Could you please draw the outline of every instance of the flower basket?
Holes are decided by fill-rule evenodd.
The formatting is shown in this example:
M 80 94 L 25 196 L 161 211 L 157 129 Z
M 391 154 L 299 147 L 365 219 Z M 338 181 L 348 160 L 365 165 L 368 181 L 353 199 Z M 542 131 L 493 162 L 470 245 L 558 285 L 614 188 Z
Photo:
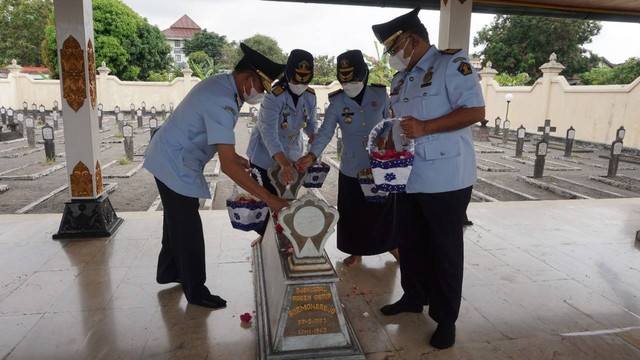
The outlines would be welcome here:
M 248 231 L 258 230 L 263 228 L 268 220 L 268 215 L 269 209 L 266 203 L 255 198 L 248 194 L 244 193 L 238 194 L 238 187 L 234 183 L 232 194 L 230 198 L 226 200 L 226 204 L 232 227 L 239 230 Z M 256 176 L 258 183 L 262 184 L 262 180 L 257 170 L 252 169 L 252 173 Z
M 377 190 L 392 193 L 405 192 L 406 185 L 412 168 L 414 157 L 413 153 L 414 149 L 414 141 L 406 138 L 402 132 L 399 137 L 402 141 L 403 150 L 397 151 L 392 149 L 382 150 L 377 148 L 376 144 L 379 137 L 393 128 L 397 132 L 401 131 L 399 125 L 401 118 L 395 118 L 382 121 L 371 130 L 369 136 L 367 149 L 369 153 L 369 157 L 374 183 L 376 184 Z
M 320 188 L 323 184 L 331 167 L 327 164 L 325 162 L 321 162 L 312 166 L 308 168 L 307 173 L 303 181 L 303 186 L 306 188 Z
M 371 168 L 361 170 L 358 174 L 358 180 L 366 200 L 369 202 L 383 203 L 387 201 L 388 193 L 379 189 L 377 185 L 375 184 Z

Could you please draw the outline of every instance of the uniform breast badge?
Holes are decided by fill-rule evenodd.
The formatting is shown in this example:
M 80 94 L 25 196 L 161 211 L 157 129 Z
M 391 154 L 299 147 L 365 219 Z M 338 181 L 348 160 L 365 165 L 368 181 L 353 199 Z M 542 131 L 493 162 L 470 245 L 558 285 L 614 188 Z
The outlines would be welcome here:
M 307 126 L 308 115 L 306 107 L 303 107 L 303 128 L 306 128 Z
M 287 113 L 283 113 L 283 121 L 280 126 L 283 130 L 284 129 L 288 128 L 288 116 L 291 114 Z
M 424 75 L 423 80 L 421 86 L 422 87 L 430 86 L 432 84 L 431 82 L 433 75 L 433 66 L 429 67 L 426 74 Z
M 396 86 L 391 92 L 390 95 L 398 95 L 402 86 L 404 82 L 404 79 L 401 79 Z
M 351 113 L 349 107 L 345 107 L 343 110 L 342 116 L 344 117 L 344 122 L 347 124 L 351 124 L 353 120 L 352 117 L 354 114 L 352 111 Z

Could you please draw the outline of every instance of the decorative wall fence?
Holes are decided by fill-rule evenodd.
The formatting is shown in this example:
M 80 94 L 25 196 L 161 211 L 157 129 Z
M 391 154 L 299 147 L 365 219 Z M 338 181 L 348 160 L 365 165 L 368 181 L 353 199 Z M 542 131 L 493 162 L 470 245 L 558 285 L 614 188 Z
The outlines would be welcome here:
M 552 55 L 549 62 L 541 66 L 543 76 L 531 86 L 501 87 L 494 79 L 497 72 L 489 66 L 480 71 L 482 89 L 486 104 L 486 118 L 492 126 L 494 118 L 508 116 L 513 131 L 522 124 L 531 133 L 536 133 L 538 127 L 543 125 L 545 119 L 550 119 L 552 126 L 556 126 L 558 130 L 553 136 L 564 137 L 565 132 L 571 125 L 576 131 L 576 140 L 608 145 L 615 140 L 616 130 L 623 125 L 627 131 L 623 146 L 640 150 L 640 77 L 628 85 L 588 86 L 570 86 L 564 77 L 559 75 L 564 67 Z M 183 69 L 184 77 L 168 82 L 139 82 L 121 81 L 117 77 L 109 75 L 109 69 L 103 64 L 98 70 L 97 85 L 98 103 L 102 103 L 105 111 L 110 111 L 117 105 L 125 111 L 132 102 L 138 106 L 144 101 L 148 106 L 173 103 L 177 105 L 200 80 L 191 76 L 191 69 Z M 55 100 L 61 101 L 59 80 L 34 80 L 28 75 L 20 73 L 20 66 L 14 63 L 8 67 L 10 72 L 7 79 L 0 79 L 0 106 L 22 109 L 22 102 L 42 104 L 49 110 Z M 316 90 L 318 107 L 323 111 L 328 104 L 328 94 L 341 86 L 335 82 L 327 86 L 312 86 Z M 507 115 L 506 94 L 513 94 Z M 242 112 L 250 112 L 246 104 Z

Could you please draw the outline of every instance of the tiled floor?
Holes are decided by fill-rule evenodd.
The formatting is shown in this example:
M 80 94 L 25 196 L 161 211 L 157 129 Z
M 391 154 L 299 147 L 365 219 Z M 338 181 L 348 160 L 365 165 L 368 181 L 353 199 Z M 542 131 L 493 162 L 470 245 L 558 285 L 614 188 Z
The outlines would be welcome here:
M 377 308 L 400 297 L 399 267 L 389 254 L 367 257 L 359 268 L 345 268 L 340 260 L 344 255 L 335 249 L 335 240 L 329 239 L 327 249 L 341 279 L 338 285 L 343 303 L 368 359 L 640 359 L 640 243 L 635 242 L 636 231 L 640 230 L 640 199 L 472 203 L 468 212 L 475 225 L 466 230 L 466 264 L 462 306 L 455 347 L 438 352 L 426 343 L 435 326 L 425 313 L 382 317 Z M 209 288 L 229 301 L 226 309 L 212 311 L 187 304 L 178 286 L 158 285 L 154 281 L 162 218 L 159 212 L 118 213 L 126 220 L 113 238 L 73 242 L 50 240 L 61 219 L 61 215 L 0 215 L 0 359 L 256 359 L 256 325 L 246 328 L 240 326 L 239 314 L 254 311 L 250 242 L 255 235 L 232 230 L 225 211 L 201 212 L 205 229 Z

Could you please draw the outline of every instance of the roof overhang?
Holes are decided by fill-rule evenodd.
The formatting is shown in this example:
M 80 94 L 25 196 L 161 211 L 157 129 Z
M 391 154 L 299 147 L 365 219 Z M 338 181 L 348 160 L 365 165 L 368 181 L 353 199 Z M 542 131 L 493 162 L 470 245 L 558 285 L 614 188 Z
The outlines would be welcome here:
M 480 13 L 515 15 L 542 16 L 605 21 L 632 22 L 640 23 L 640 0 L 473 0 L 473 12 Z M 264 0 L 268 1 L 277 1 L 342 5 L 349 5 L 408 8 L 421 7 L 422 9 L 439 10 L 441 0 Z

